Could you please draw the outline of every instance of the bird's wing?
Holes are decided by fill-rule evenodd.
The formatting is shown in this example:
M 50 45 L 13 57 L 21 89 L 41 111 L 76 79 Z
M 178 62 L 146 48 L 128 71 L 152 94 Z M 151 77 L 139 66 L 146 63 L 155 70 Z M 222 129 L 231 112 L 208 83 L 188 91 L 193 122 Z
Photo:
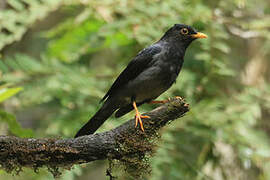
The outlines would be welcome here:
M 121 73 L 115 81 L 104 97 L 102 98 L 101 102 L 105 100 L 108 97 L 113 95 L 118 89 L 122 87 L 129 82 L 129 81 L 134 79 L 135 78 L 148 67 L 149 63 L 153 60 L 153 56 L 161 52 L 161 47 L 157 45 L 153 45 L 149 47 L 144 49 L 138 53 L 136 57 L 131 61 L 130 62 L 127 66 Z

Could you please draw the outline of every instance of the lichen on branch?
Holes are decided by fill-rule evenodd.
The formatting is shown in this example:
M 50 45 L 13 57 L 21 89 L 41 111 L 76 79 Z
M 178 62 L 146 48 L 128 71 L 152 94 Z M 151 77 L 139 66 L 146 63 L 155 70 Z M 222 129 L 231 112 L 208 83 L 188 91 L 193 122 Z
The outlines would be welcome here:
M 154 152 L 156 139 L 159 137 L 158 130 L 169 122 L 183 116 L 189 110 L 188 105 L 180 98 L 174 98 L 167 103 L 151 111 L 146 113 L 150 118 L 144 121 L 144 127 L 145 131 L 143 132 L 138 128 L 134 128 L 135 123 L 134 119 L 132 119 L 110 131 L 75 138 L 63 139 L 45 139 L 23 138 L 8 136 L 0 136 L 0 162 L 1 168 L 8 172 L 20 172 L 23 167 L 33 168 L 35 171 L 39 168 L 45 166 L 55 176 L 59 176 L 60 174 L 59 168 L 69 169 L 76 164 L 86 163 L 97 160 L 109 159 L 111 165 L 117 163 L 123 164 L 127 173 L 138 172 L 144 173 L 149 171 L 147 160 Z M 133 168 L 140 169 L 145 171 L 133 171 Z M 133 174 L 133 176 L 141 176 L 141 174 Z

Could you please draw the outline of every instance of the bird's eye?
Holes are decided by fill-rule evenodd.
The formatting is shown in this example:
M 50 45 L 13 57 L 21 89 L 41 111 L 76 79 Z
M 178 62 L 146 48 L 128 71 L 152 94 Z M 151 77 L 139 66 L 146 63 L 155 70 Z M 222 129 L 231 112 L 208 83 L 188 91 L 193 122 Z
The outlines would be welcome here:
M 185 35 L 189 33 L 188 29 L 187 28 L 183 28 L 180 30 L 181 34 Z

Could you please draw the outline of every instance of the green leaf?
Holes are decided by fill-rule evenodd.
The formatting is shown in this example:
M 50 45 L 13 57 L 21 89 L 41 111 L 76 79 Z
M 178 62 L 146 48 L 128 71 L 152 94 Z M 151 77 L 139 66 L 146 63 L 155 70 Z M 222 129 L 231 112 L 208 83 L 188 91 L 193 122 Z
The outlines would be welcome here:
M 21 91 L 23 88 L 19 87 L 15 88 L 5 88 L 1 89 L 0 87 L 0 103 L 14 95 Z
M 4 122 L 8 124 L 9 130 L 13 134 L 20 137 L 32 137 L 33 135 L 33 134 L 32 130 L 28 129 L 23 129 L 20 125 L 16 120 L 15 116 L 6 112 L 2 110 L 0 110 L 0 122 Z

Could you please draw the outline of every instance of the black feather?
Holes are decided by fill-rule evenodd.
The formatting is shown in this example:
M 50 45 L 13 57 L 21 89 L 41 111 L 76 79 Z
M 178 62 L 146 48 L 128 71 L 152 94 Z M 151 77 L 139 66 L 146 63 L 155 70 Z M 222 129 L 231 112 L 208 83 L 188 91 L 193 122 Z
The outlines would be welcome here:
M 114 111 L 119 108 L 119 103 L 117 103 L 114 99 L 110 98 L 108 99 L 107 99 L 99 110 L 80 130 L 76 133 L 75 138 L 80 136 L 92 134 L 114 113 Z
M 127 105 L 123 107 L 122 107 L 116 111 L 115 116 L 117 118 L 118 118 L 128 113 L 134 109 L 132 104 L 129 104 Z M 138 107 L 145 103 L 145 101 L 138 103 L 136 103 L 137 107 Z
M 107 97 L 112 96 L 116 91 L 127 83 L 135 78 L 148 67 L 149 63 L 153 60 L 153 56 L 161 51 L 161 47 L 160 47 L 156 45 L 153 45 L 149 47 L 142 50 L 127 66 L 118 77 L 115 81 L 111 87 L 105 95 L 101 100 L 100 102 L 103 102 Z

